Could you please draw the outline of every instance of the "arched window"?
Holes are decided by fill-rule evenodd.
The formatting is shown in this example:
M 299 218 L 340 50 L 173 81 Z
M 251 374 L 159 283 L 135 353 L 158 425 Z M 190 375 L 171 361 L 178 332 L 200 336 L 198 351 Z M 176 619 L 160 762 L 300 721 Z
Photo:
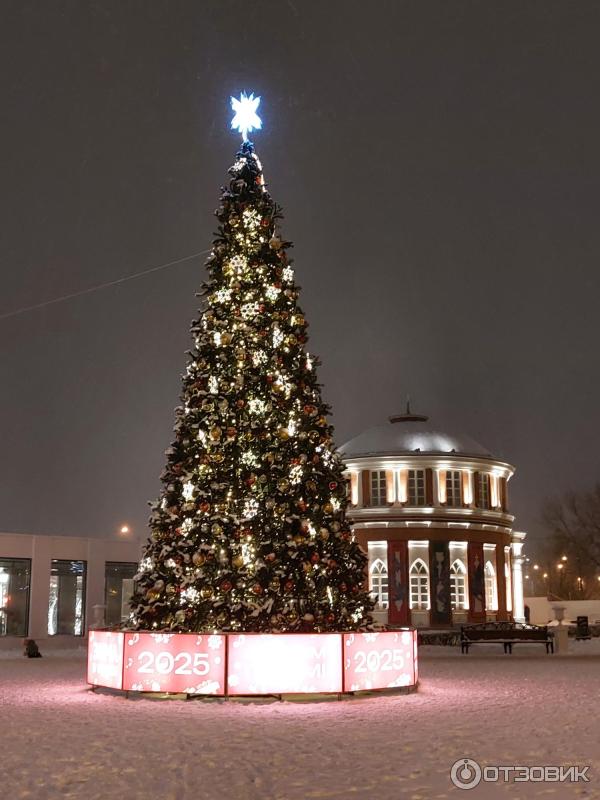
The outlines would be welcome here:
M 388 609 L 388 573 L 387 564 L 380 558 L 376 558 L 370 566 L 369 574 L 370 581 L 370 591 L 377 605 L 381 609 Z
M 410 581 L 410 608 L 417 610 L 425 610 L 430 607 L 429 600 L 429 571 L 423 559 L 417 558 L 411 566 L 409 575 Z
M 492 562 L 488 560 L 485 565 L 485 590 L 486 606 L 487 610 L 498 610 L 497 595 L 497 590 L 496 573 Z
M 453 610 L 462 610 L 466 608 L 466 568 L 464 564 L 460 559 L 456 559 L 453 563 L 450 570 L 451 596 L 451 605 Z

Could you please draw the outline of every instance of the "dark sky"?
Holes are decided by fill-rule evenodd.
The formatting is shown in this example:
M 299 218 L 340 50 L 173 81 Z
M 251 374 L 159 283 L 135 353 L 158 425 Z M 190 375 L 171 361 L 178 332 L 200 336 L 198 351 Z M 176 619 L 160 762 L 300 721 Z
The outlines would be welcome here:
M 246 88 L 261 94 L 264 131 L 255 139 L 273 195 L 287 214 L 283 233 L 295 242 L 295 264 L 311 335 L 309 349 L 321 357 L 325 397 L 333 405 L 337 444 L 399 411 L 408 392 L 415 408 L 450 430 L 466 432 L 518 467 L 510 492 L 518 528 L 540 534 L 539 513 L 545 495 L 592 483 L 599 477 L 599 279 L 600 5 L 595 2 L 461 2 L 320 0 L 169 2 L 3 0 L 0 30 L 2 287 L 0 314 L 123 276 L 209 247 L 215 225 L 213 211 L 239 140 L 229 129 L 229 95 Z M 0 530 L 113 536 L 124 520 L 143 533 L 171 432 L 198 288 L 204 277 L 203 260 L 197 259 L 112 288 L 0 321 L 1 385 Z

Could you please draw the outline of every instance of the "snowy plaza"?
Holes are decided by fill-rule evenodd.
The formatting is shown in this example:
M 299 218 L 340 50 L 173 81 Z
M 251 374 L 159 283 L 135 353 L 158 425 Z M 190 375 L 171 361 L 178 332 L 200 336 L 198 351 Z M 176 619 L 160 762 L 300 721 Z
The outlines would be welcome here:
M 393 694 L 338 700 L 326 698 L 307 701 L 191 700 L 130 699 L 102 690 L 94 693 L 85 686 L 85 649 L 48 651 L 42 660 L 23 659 L 18 650 L 0 653 L 0 702 L 2 722 L 2 796 L 12 800 L 57 798 L 174 800 L 346 798 L 361 800 L 424 799 L 467 796 L 474 798 L 598 798 L 600 723 L 596 708 L 600 689 L 600 639 L 589 642 L 571 642 L 569 656 L 547 656 L 537 647 L 525 644 L 511 656 L 504 656 L 498 647 L 482 647 L 463 657 L 457 647 L 420 647 L 420 690 L 413 694 Z M 589 783 L 485 783 L 466 793 L 454 787 L 450 781 L 451 764 L 465 756 L 483 765 L 589 765 Z

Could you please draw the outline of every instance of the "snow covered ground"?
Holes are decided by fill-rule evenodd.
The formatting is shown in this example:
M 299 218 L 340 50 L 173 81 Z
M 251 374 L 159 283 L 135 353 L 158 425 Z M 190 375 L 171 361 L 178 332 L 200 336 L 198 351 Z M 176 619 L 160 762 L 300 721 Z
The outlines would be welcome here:
M 93 800 L 294 800 L 302 798 L 355 798 L 362 800 L 457 798 L 600 798 L 600 641 L 572 643 L 569 656 L 546 656 L 540 646 L 522 646 L 511 656 L 503 655 L 499 647 L 482 647 L 463 657 L 453 648 L 420 648 L 421 686 L 416 694 L 305 702 L 195 700 L 190 702 L 143 699 L 128 700 L 115 694 L 90 692 L 85 685 L 85 656 L 83 651 L 48 652 L 42 660 L 28 660 L 14 653 L 0 652 L 0 797 L 10 799 L 79 798 Z M 481 784 L 469 792 L 453 788 L 449 778 L 450 767 L 460 757 L 470 757 L 485 765 L 590 765 L 590 783 Z

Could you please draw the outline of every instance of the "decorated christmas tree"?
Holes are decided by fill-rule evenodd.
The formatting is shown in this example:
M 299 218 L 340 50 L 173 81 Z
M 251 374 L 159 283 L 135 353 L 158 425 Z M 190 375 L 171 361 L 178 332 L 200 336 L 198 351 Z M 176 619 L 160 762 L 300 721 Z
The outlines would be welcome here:
M 183 631 L 242 631 L 357 630 L 370 624 L 371 601 L 364 585 L 366 559 L 345 519 L 347 489 L 343 464 L 335 449 L 317 375 L 318 360 L 306 352 L 307 322 L 297 301 L 299 292 L 288 253 L 291 244 L 280 235 L 281 211 L 267 191 L 260 162 L 246 134 L 262 124 L 256 113 L 259 98 L 243 96 L 232 102 L 236 114 L 232 123 L 244 136 L 216 215 L 220 223 L 207 264 L 208 279 L 203 288 L 204 306 L 191 328 L 194 344 L 183 380 L 181 404 L 176 410 L 175 440 L 167 451 L 167 465 L 161 477 L 164 487 L 150 519 L 151 532 L 139 570 L 136 592 L 132 600 L 132 623 L 137 629 Z

